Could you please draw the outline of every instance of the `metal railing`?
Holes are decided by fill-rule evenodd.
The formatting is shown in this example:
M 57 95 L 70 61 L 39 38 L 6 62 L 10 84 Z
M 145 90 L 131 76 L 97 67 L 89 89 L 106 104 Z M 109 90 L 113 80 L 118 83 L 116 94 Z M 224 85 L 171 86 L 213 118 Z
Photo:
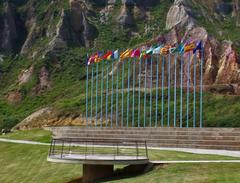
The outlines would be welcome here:
M 49 151 L 49 157 L 57 157 L 63 160 L 67 156 L 72 155 L 81 156 L 81 159 L 87 160 L 91 157 L 95 156 L 106 157 L 110 158 L 112 160 L 116 160 L 120 157 L 126 157 L 137 160 L 144 159 L 148 159 L 148 153 L 147 142 L 143 140 L 137 140 L 115 139 L 103 139 L 83 138 L 57 138 L 52 140 Z

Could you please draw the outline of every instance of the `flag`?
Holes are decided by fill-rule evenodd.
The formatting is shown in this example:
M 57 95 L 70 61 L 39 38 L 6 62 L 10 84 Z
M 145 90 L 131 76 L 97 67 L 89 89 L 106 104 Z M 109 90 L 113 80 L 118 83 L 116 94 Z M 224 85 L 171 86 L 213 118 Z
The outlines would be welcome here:
M 182 43 L 180 43 L 180 44 L 175 47 L 174 47 L 170 49 L 170 53 L 174 54 L 175 53 L 179 52 L 179 53 L 183 52 L 184 48 L 184 44 Z
M 134 52 L 133 50 L 131 55 L 132 59 L 134 57 L 140 57 L 140 53 L 141 53 L 139 48 L 137 49 L 135 49 Z
M 88 60 L 88 65 L 92 65 L 90 64 L 94 63 L 95 55 L 91 55 Z
M 114 59 L 118 59 L 119 57 L 119 51 L 117 50 L 115 50 L 113 54 Z
M 160 54 L 160 51 L 163 46 L 162 45 L 157 47 L 153 50 L 153 54 Z
M 184 50 L 185 53 L 192 51 L 196 48 L 196 44 L 195 43 L 192 43 L 185 45 Z
M 143 50 L 140 55 L 140 58 L 144 58 L 144 57 L 146 54 L 146 50 Z
M 162 49 L 161 47 L 160 53 L 161 55 L 165 55 L 169 54 L 169 51 L 171 47 L 170 45 L 168 45 L 164 46 Z
M 146 52 L 146 54 L 152 54 L 154 49 L 152 46 L 151 48 L 149 48 Z
M 197 50 L 202 50 L 202 41 L 199 41 L 197 45 L 193 50 L 194 55 L 195 54 Z
M 129 58 L 131 56 L 132 50 L 133 49 L 127 49 L 127 50 L 122 53 L 121 52 L 120 59 L 122 60 L 126 58 Z
M 102 61 L 102 59 L 103 53 L 101 52 L 99 52 L 95 54 L 94 58 L 94 62 L 97 63 L 101 61 Z
M 105 55 L 103 55 L 102 59 L 105 60 L 110 60 L 113 53 L 112 51 L 108 51 Z

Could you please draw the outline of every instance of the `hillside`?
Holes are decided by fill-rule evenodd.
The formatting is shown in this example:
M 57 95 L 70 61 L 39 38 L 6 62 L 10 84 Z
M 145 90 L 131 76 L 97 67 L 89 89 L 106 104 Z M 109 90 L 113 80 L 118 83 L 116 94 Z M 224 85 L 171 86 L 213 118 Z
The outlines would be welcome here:
M 39 109 L 37 121 L 43 121 L 48 114 L 47 122 L 43 125 L 58 125 L 81 124 L 84 110 L 85 72 L 86 52 L 91 53 L 97 50 L 102 50 L 131 47 L 145 43 L 162 35 L 167 43 L 172 43 L 179 41 L 179 37 L 187 36 L 193 40 L 202 40 L 205 45 L 205 53 L 204 62 L 205 66 L 204 77 L 204 83 L 210 87 L 210 91 L 219 91 L 229 95 L 221 95 L 209 93 L 205 93 L 205 120 L 206 126 L 240 126 L 238 112 L 240 107 L 238 103 L 240 90 L 239 85 L 240 78 L 239 69 L 240 60 L 239 56 L 240 50 L 240 5 L 238 0 L 217 0 L 213 1 L 193 0 L 90 0 L 11 0 L 5 1 L 1 0 L 0 5 L 0 123 L 0 128 L 11 128 Z M 227 114 L 222 117 L 218 114 Z

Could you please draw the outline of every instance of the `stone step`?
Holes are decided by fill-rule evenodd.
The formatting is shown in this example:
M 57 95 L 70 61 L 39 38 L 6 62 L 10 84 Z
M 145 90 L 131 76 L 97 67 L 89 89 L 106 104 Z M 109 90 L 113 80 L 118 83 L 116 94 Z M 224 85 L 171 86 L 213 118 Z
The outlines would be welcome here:
M 84 133 L 75 133 L 67 134 L 63 133 L 62 135 L 61 133 L 61 137 L 93 137 L 112 138 L 132 138 L 139 139 L 137 138 L 152 139 L 170 139 L 195 140 L 229 140 L 240 141 L 240 136 L 220 136 L 214 135 L 216 136 L 212 136 L 188 135 L 170 135 L 154 134 L 150 135 L 140 134 L 113 134 L 95 133 L 97 134 L 91 133 L 92 134 Z
M 58 138 L 77 138 L 82 139 L 86 138 L 99 139 L 118 139 L 133 140 L 146 140 L 148 145 L 148 146 L 161 147 L 191 148 L 214 149 L 236 150 L 240 150 L 240 128 L 176 128 L 114 128 L 93 128 L 71 127 L 65 127 L 61 128 L 55 127 L 57 128 L 52 128 L 54 136 Z
M 195 144 L 212 145 L 230 145 L 239 146 L 240 148 L 240 144 L 239 142 L 240 141 L 219 140 L 202 140 L 196 139 L 198 140 L 182 139 L 177 139 L 179 138 L 171 139 L 157 139 L 147 138 L 147 139 L 143 137 L 135 138 L 117 137 L 112 137 L 113 140 L 114 139 L 120 139 L 118 140 L 124 139 L 132 141 L 139 140 L 146 140 L 148 144 L 149 143 L 156 143 L 173 144 Z M 68 138 L 74 139 L 75 138 L 80 138 L 78 139 L 85 138 L 92 138 L 100 140 L 102 139 L 106 139 L 106 137 L 96 136 L 89 136 L 83 137 L 69 136 Z M 110 139 L 112 139 L 111 138 L 107 138 Z M 63 136 L 62 138 L 64 138 Z
M 54 131 L 54 135 L 60 134 L 64 134 L 66 136 L 70 135 L 87 134 L 98 134 L 121 135 L 157 135 L 162 135 L 183 136 L 219 136 L 223 136 L 227 137 L 229 136 L 236 137 L 240 137 L 240 133 L 232 132 L 234 133 L 213 132 L 215 133 L 205 132 L 169 132 L 154 132 L 150 133 L 146 132 L 138 132 L 140 131 L 132 132 L 125 131 L 120 132 L 108 131 L 95 131 L 81 132 L 69 131 L 65 131 L 61 133 L 55 133 Z

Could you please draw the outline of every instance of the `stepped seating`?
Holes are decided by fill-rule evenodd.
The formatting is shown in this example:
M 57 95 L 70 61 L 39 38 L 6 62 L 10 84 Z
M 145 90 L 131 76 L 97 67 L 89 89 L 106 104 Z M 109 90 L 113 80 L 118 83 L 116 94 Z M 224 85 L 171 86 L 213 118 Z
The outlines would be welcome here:
M 186 148 L 214 149 L 223 150 L 233 150 L 240 151 L 240 128 L 176 128 L 118 128 L 114 128 L 86 127 L 53 127 L 51 129 L 53 133 L 53 138 L 72 138 L 74 139 L 79 138 L 110 139 L 115 139 L 142 140 L 146 140 L 148 146 L 153 147 L 163 147 Z

